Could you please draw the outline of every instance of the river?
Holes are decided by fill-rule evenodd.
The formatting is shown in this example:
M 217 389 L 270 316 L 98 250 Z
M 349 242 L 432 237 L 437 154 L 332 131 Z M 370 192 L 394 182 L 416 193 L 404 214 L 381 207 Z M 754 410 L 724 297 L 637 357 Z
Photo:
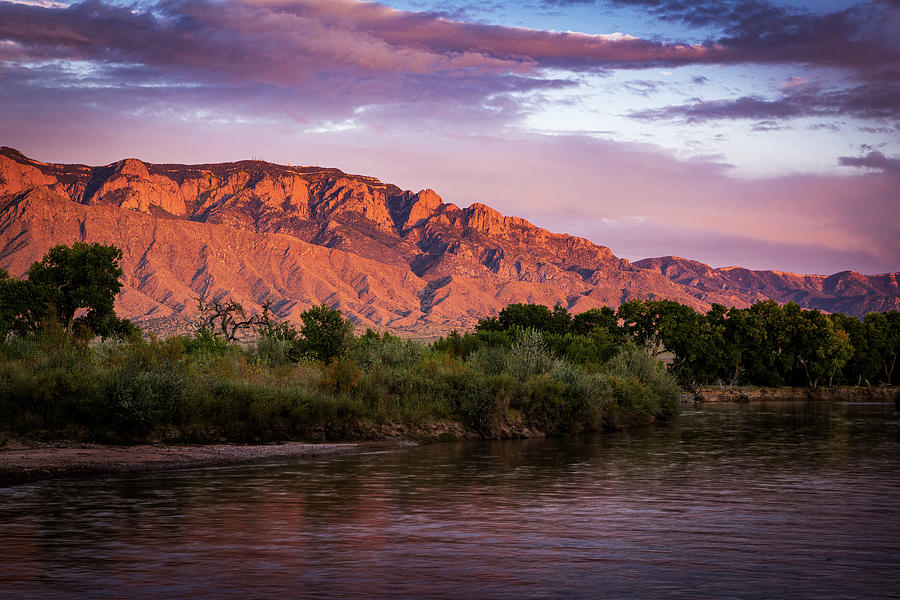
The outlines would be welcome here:
M 900 598 L 900 416 L 891 404 L 771 403 L 687 407 L 675 423 L 636 431 L 562 439 L 433 444 L 407 450 L 300 460 L 290 463 L 48 481 L 0 490 L 0 598 L 639 598 Z

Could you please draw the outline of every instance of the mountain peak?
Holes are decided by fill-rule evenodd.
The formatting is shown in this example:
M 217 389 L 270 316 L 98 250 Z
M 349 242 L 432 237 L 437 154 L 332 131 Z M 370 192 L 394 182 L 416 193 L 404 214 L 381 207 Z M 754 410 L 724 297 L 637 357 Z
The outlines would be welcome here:
M 149 178 L 150 174 L 145 163 L 138 159 L 133 158 L 129 158 L 117 162 L 111 165 L 110 166 L 118 173 L 125 176 L 130 176 L 144 178 Z
M 359 324 L 426 336 L 469 327 L 513 302 L 533 302 L 581 311 L 638 298 L 668 298 L 704 311 L 712 302 L 742 307 L 767 297 L 831 311 L 840 310 L 854 314 L 898 308 L 898 274 L 870 277 L 847 271 L 827 278 L 742 269 L 715 269 L 702 263 L 672 256 L 627 263 L 608 249 L 583 238 L 553 233 L 477 202 L 461 210 L 428 188 L 415 193 L 368 176 L 347 174 L 339 169 L 280 165 L 259 161 L 190 165 L 146 163 L 132 157 L 101 167 L 39 163 L 6 146 L 0 150 L 0 266 L 20 275 L 53 244 L 80 241 L 114 244 L 123 250 L 124 287 L 117 304 L 119 312 L 153 331 L 168 332 L 194 310 L 196 296 L 232 297 L 253 313 L 265 302 L 274 302 L 280 317 L 296 320 L 303 309 L 324 302 L 340 307 Z

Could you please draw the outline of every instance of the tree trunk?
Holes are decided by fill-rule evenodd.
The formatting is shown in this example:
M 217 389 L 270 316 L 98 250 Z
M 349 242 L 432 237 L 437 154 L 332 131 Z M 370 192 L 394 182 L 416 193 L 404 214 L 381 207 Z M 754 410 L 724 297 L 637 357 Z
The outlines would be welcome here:
M 807 362 L 799 357 L 798 362 L 803 366 L 806 377 L 810 388 L 816 387 L 811 377 L 807 366 Z

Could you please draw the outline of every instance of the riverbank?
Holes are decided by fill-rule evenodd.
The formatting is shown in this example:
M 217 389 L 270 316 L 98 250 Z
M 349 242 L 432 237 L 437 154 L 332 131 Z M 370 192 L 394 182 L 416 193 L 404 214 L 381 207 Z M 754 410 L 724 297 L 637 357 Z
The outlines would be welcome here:
M 730 386 L 726 387 L 704 387 L 696 388 L 693 393 L 693 400 L 700 402 L 748 402 L 771 401 L 809 401 L 894 402 L 900 390 L 897 386 L 879 386 L 875 387 L 849 386 L 819 387 L 814 388 L 782 387 Z
M 226 444 L 198 445 L 146 445 L 122 446 L 76 443 L 58 443 L 54 444 L 28 443 L 9 444 L 0 449 L 0 487 L 62 477 L 76 477 L 115 473 L 129 473 L 252 464 L 298 459 L 327 455 L 350 454 L 415 447 L 416 441 L 390 441 L 332 444 L 328 443 L 316 444 L 293 442 L 277 444 L 244 445 Z

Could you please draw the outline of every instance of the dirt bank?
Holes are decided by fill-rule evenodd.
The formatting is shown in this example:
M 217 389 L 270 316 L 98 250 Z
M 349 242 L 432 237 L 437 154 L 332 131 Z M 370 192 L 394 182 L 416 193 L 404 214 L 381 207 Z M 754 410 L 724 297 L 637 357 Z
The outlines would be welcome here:
M 357 453 L 414 446 L 414 442 L 390 441 L 340 444 L 323 444 L 291 443 L 258 445 L 235 445 L 229 444 L 174 446 L 155 445 L 113 446 L 93 444 L 9 444 L 0 449 L 0 487 L 53 478 L 115 473 L 169 470 L 259 463 L 304 457 Z
M 704 402 L 788 401 L 806 400 L 825 401 L 863 401 L 894 402 L 900 388 L 896 387 L 863 387 L 838 386 L 834 387 L 800 388 L 736 387 L 711 387 L 697 388 L 694 392 L 694 400 Z

